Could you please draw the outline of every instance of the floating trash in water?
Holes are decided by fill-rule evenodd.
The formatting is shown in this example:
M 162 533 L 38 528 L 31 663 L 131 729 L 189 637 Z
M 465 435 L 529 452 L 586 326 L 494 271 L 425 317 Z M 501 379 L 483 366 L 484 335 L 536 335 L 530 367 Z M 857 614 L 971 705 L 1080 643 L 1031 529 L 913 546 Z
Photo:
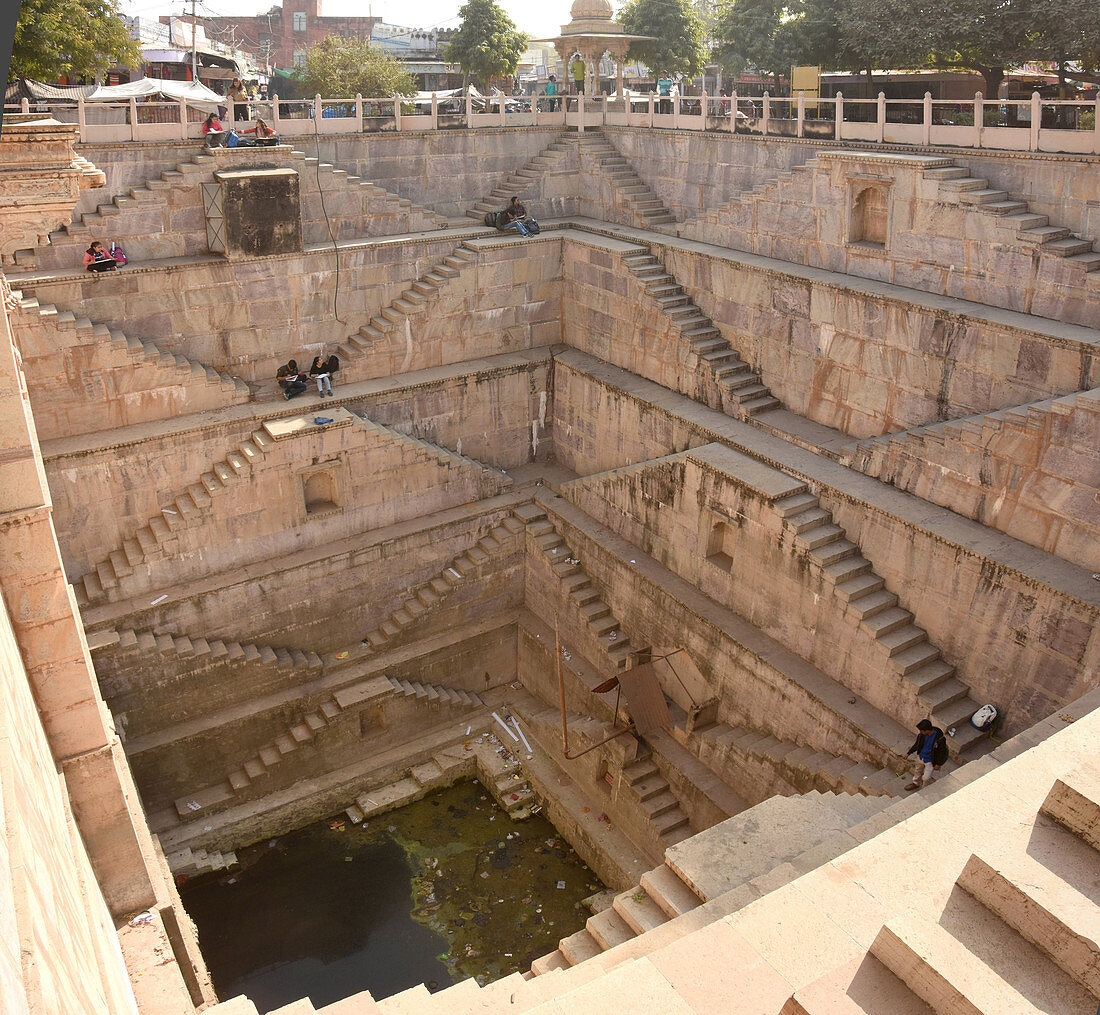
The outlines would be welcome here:
M 480 877 L 484 879 L 486 879 L 489 877 L 489 873 L 484 871 L 480 873 Z
M 566 880 L 559 880 L 556 887 L 560 890 L 564 890 L 566 887 Z

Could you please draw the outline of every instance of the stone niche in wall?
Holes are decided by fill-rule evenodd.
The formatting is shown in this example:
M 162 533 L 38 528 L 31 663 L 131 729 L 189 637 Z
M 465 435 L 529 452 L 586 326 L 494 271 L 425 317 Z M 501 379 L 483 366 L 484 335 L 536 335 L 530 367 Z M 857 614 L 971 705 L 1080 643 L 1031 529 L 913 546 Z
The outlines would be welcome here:
M 892 180 L 862 177 L 849 177 L 849 190 L 850 198 L 848 243 L 886 250 L 890 231 L 890 201 Z
M 228 257 L 250 257 L 301 252 L 303 248 L 299 174 L 292 168 L 257 168 L 215 172 L 216 183 L 203 185 L 203 200 L 209 245 L 212 252 L 224 254 Z

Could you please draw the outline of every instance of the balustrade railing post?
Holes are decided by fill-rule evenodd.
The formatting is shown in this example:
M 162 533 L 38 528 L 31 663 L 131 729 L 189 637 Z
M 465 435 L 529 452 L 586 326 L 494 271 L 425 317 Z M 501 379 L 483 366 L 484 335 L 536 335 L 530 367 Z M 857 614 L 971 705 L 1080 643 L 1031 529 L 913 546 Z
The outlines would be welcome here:
M 1030 102 L 1029 151 L 1038 151 L 1040 148 L 1040 139 L 1041 119 L 1042 113 L 1040 96 L 1037 91 L 1033 91 Z
M 922 144 L 928 146 L 931 142 L 932 108 L 932 93 L 925 91 L 922 106 Z
M 468 129 L 472 124 L 472 118 L 473 108 L 472 97 L 468 92 L 465 99 L 465 107 L 466 125 Z
M 984 125 L 984 108 L 983 95 L 980 91 L 975 93 L 973 118 L 974 120 L 974 147 L 978 148 L 982 148 L 982 129 Z
M 357 122 L 357 126 L 358 132 L 364 132 L 365 127 L 363 109 L 363 99 L 361 93 L 357 93 L 355 97 L 355 114 Z
M 585 95 L 583 92 L 578 95 L 578 109 L 579 119 L 578 132 L 583 134 L 585 130 Z
M 738 109 L 738 94 L 735 89 L 730 96 L 731 107 L 730 108 L 730 127 L 731 133 L 736 133 L 737 129 Z
M 276 134 L 280 133 L 279 101 L 276 93 L 271 93 L 272 113 L 272 126 Z
M 29 101 L 27 97 L 22 97 L 20 104 L 20 108 L 21 112 L 25 114 L 30 112 L 29 107 Z
M 321 105 L 321 97 L 319 93 L 314 95 L 313 111 L 313 115 L 315 130 L 316 133 L 320 134 L 320 123 L 322 110 Z
M 648 98 L 648 125 L 651 129 L 653 125 L 655 98 L 654 93 L 650 92 Z
M 844 111 L 844 98 L 842 92 L 838 91 L 835 98 L 835 140 L 843 140 Z
M 132 97 L 129 100 L 129 113 L 131 133 L 131 140 L 138 141 L 137 118 L 137 107 L 136 98 Z
M 765 91 L 762 97 L 762 134 L 766 137 L 768 134 L 770 115 L 770 98 L 769 93 Z
M 433 91 L 431 103 L 431 128 L 433 131 L 438 130 L 438 96 Z
M 886 101 L 885 92 L 879 91 L 877 98 L 877 141 L 881 144 L 884 140 L 886 113 Z
M 804 135 L 805 105 L 805 94 L 800 92 L 798 96 L 797 105 L 797 137 L 801 139 Z
M 1098 94 L 1094 104 L 1094 153 L 1100 155 L 1100 94 Z
M 403 130 L 402 121 L 402 114 L 400 104 L 400 97 L 395 93 L 393 97 L 395 125 L 397 131 Z
M 87 141 L 86 130 L 86 114 L 84 100 L 83 96 L 78 96 L 77 103 L 78 127 L 78 133 L 79 139 L 82 143 Z M 185 101 L 181 100 L 181 106 L 186 109 Z M 185 131 L 183 137 L 186 138 Z

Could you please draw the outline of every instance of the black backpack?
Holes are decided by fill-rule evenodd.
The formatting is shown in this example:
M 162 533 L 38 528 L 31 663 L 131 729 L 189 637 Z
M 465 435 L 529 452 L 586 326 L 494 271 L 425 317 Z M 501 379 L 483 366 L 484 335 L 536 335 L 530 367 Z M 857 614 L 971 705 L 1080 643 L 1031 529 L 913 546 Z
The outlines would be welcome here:
M 933 764 L 936 766 L 941 766 L 947 762 L 949 757 L 949 750 L 946 736 L 943 732 L 937 728 L 936 731 L 936 737 L 933 744 L 932 757 Z
M 336 374 L 340 368 L 339 358 L 335 354 L 331 354 L 326 363 L 326 368 L 329 374 Z
M 485 214 L 484 219 L 483 219 L 485 226 L 492 228 L 497 228 L 497 212 L 489 212 Z

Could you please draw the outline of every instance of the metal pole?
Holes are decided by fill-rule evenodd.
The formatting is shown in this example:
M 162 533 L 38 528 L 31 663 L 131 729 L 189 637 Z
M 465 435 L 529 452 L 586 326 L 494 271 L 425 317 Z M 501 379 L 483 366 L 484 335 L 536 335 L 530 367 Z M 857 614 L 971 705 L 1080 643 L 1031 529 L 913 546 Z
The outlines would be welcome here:
M 197 0 L 191 0 L 192 12 L 191 10 L 192 20 L 192 57 L 191 61 L 192 69 L 192 80 L 198 82 L 197 63 L 197 34 L 196 11 L 196 4 Z

